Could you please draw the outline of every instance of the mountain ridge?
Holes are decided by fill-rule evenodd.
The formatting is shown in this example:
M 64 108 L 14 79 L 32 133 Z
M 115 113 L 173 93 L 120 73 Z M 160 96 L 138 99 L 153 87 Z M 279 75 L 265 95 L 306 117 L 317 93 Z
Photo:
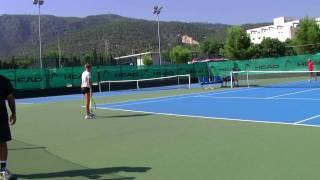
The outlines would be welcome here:
M 157 25 L 156 21 L 130 18 L 112 14 L 103 14 L 84 17 L 61 17 L 50 15 L 41 15 L 42 24 L 41 28 L 43 44 L 43 52 L 44 56 L 57 51 L 58 43 L 59 39 L 63 55 L 67 57 L 74 56 L 82 56 L 83 54 L 92 52 L 92 49 L 96 49 L 99 54 L 104 54 L 107 52 L 111 55 L 116 56 L 130 54 L 133 52 L 141 52 L 147 50 L 156 50 L 158 46 L 157 31 Z M 38 53 L 38 15 L 4 15 L 0 15 L 0 60 L 9 59 L 13 56 L 17 57 L 24 56 L 28 56 L 36 58 Z M 169 49 L 182 43 L 178 35 L 188 35 L 201 42 L 206 39 L 214 39 L 218 41 L 224 41 L 226 36 L 226 30 L 230 25 L 218 23 L 185 22 L 173 21 L 161 21 L 161 33 L 162 49 Z M 261 23 L 257 24 L 252 24 L 244 25 L 244 28 L 255 27 L 268 23 Z

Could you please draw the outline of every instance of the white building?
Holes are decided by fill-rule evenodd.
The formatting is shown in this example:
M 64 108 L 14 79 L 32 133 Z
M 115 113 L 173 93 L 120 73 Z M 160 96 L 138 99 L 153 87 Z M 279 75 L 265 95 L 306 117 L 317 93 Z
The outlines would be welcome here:
M 157 52 L 146 52 L 144 53 L 134 54 L 125 56 L 117 57 L 113 58 L 116 60 L 116 64 L 119 65 L 127 65 L 142 66 L 144 65 L 143 61 L 146 56 L 150 56 L 153 62 L 153 65 L 158 65 L 160 64 L 160 60 L 159 53 Z M 162 59 L 162 64 L 168 64 L 168 62 L 166 60 Z
M 316 21 L 319 26 L 320 26 L 320 17 L 314 19 L 316 20 Z
M 280 18 L 276 18 L 273 20 L 274 24 L 270 26 L 268 26 L 252 29 L 246 30 L 249 35 L 252 43 L 256 44 L 260 44 L 263 40 L 264 38 L 268 38 L 277 39 L 283 42 L 284 42 L 288 39 L 292 39 L 294 37 L 295 31 L 299 24 L 299 20 L 294 20 L 290 18 L 284 17 L 278 17 Z

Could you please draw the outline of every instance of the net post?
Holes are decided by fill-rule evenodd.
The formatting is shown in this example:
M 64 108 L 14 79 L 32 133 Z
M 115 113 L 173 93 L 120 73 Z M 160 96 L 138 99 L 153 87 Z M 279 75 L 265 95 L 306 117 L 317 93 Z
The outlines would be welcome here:
M 230 74 L 230 87 L 233 88 L 234 88 L 233 83 L 233 71 L 231 71 Z M 226 85 L 227 87 L 227 84 Z
M 180 76 L 178 74 L 177 78 L 178 76 L 177 80 L 178 78 L 178 87 L 180 90 Z
M 136 81 L 137 89 L 138 90 L 140 90 L 139 84 L 139 80 Z
M 249 77 L 249 71 L 247 71 L 246 74 L 247 78 L 246 76 L 247 80 L 247 87 L 250 88 Z
M 109 92 L 111 92 L 111 82 L 109 80 L 108 83 Z
M 189 89 L 191 89 L 191 76 L 192 75 L 188 74 L 189 85 Z
M 101 93 L 102 92 L 101 87 L 101 81 L 99 81 L 98 85 L 99 83 L 99 92 Z

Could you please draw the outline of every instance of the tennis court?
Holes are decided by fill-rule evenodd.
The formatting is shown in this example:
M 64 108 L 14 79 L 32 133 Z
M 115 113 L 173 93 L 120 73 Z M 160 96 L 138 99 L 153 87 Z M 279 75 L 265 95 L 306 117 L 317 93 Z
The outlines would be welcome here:
M 320 101 L 320 89 L 305 83 L 304 87 L 288 87 L 282 88 L 262 87 L 206 90 L 194 85 L 192 89 L 179 89 L 144 91 L 103 92 L 95 94 L 97 106 L 97 120 L 83 120 L 82 95 L 75 95 L 39 98 L 18 100 L 18 123 L 13 128 L 14 141 L 9 145 L 10 150 L 9 167 L 21 179 L 92 179 L 125 180 L 129 179 L 156 180 L 196 179 L 207 180 L 217 179 L 222 180 L 251 180 L 316 179 L 320 178 L 318 171 L 320 162 L 317 157 L 320 150 L 319 138 L 320 134 L 320 111 L 317 106 Z
M 241 88 L 243 89 L 229 90 L 222 92 L 213 92 L 161 98 L 110 104 L 102 104 L 97 107 L 101 109 L 119 110 L 143 113 L 161 114 L 166 115 L 192 117 L 245 121 L 286 124 L 295 125 L 311 125 L 320 126 L 320 113 L 318 105 L 320 101 L 320 88 Z

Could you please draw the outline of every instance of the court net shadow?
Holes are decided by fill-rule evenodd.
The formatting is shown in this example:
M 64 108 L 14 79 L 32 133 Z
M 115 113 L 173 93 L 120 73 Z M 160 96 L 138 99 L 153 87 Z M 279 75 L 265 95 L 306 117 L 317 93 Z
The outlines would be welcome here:
M 142 114 L 136 114 L 120 115 L 104 116 L 96 116 L 96 118 L 106 119 L 115 118 L 130 118 L 139 117 L 143 117 L 153 115 L 151 114 L 146 114 L 140 113 Z
M 152 168 L 146 167 L 113 167 L 111 168 L 90 169 L 87 169 L 75 170 L 56 172 L 48 173 L 44 173 L 25 175 L 18 175 L 17 174 L 18 178 L 31 179 L 45 179 L 58 178 L 65 179 L 63 178 L 80 177 L 84 177 L 88 179 L 99 179 L 126 180 L 135 179 L 135 177 L 115 177 L 115 174 L 122 172 L 129 173 L 141 173 L 146 172 Z M 107 175 L 113 175 L 113 177 L 107 177 Z
M 64 159 L 51 153 L 47 151 L 46 147 L 40 147 L 25 143 L 20 141 L 15 140 L 9 143 L 9 168 L 15 175 L 19 179 L 59 179 L 63 180 L 72 179 L 86 179 L 109 180 L 128 180 L 135 179 L 134 175 L 130 174 L 131 173 L 135 174 L 138 173 L 144 173 L 152 169 L 149 167 L 111 167 L 92 169 L 83 166 Z

